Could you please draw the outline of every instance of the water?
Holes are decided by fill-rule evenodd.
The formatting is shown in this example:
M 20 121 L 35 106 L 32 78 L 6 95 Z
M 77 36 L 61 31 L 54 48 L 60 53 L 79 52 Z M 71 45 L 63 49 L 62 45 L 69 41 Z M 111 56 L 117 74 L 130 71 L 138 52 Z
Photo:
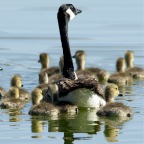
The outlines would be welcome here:
M 82 14 L 78 15 L 69 25 L 69 35 L 72 54 L 74 54 L 76 50 L 82 49 L 86 51 L 87 57 L 86 67 L 94 66 L 103 68 L 111 72 L 115 72 L 115 62 L 118 57 L 124 57 L 125 50 L 134 50 L 135 54 L 135 65 L 142 67 L 144 67 L 144 59 L 143 34 L 144 30 L 143 19 L 144 6 L 142 0 L 136 1 L 126 0 L 128 1 L 112 0 L 90 0 L 92 1 L 85 0 L 85 2 L 74 0 L 71 2 L 63 0 L 60 2 L 50 2 L 43 0 L 27 1 L 9 0 L 1 1 L 0 2 L 0 66 L 5 70 L 0 72 L 1 79 L 0 86 L 4 87 L 7 91 L 9 89 L 11 76 L 17 73 L 23 76 L 24 87 L 31 92 L 34 87 L 38 84 L 38 73 L 40 69 L 40 65 L 37 61 L 41 52 L 48 52 L 50 56 L 51 60 L 50 66 L 58 66 L 58 62 L 62 52 L 56 15 L 59 6 L 64 3 L 73 3 L 78 8 L 82 10 Z M 31 102 L 27 103 L 24 109 L 18 111 L 0 109 L 0 137 L 1 143 L 22 143 L 26 144 L 35 143 L 63 143 L 68 144 L 72 143 L 76 144 L 79 143 L 83 144 L 92 143 L 108 143 L 112 141 L 119 144 L 127 143 L 128 144 L 140 144 L 144 143 L 143 103 L 144 99 L 144 81 L 135 81 L 134 85 L 125 87 L 121 90 L 125 95 L 122 97 L 118 97 L 116 100 L 124 103 L 132 108 L 134 112 L 134 116 L 129 120 L 116 119 L 115 121 L 108 119 L 101 119 L 96 116 L 94 111 L 81 111 L 76 115 L 60 115 L 57 117 L 33 117 L 27 114 L 31 106 Z M 74 65 L 76 67 L 75 62 Z

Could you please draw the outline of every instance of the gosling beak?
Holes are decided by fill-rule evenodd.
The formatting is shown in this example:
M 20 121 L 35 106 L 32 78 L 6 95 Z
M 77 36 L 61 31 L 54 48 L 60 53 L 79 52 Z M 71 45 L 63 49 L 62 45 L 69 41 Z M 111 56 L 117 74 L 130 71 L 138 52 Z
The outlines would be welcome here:
M 38 60 L 38 64 L 40 61 L 41 60 Z
M 2 99 L 2 94 L 0 92 L 0 99 Z
M 25 86 L 23 85 L 22 83 L 21 87 Z
M 118 96 L 124 96 L 121 92 Z

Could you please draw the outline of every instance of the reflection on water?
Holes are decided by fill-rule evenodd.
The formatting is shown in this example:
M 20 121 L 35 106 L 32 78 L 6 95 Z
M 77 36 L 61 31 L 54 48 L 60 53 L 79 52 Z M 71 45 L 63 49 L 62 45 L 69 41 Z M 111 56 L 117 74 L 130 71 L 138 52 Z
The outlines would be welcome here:
M 64 143 L 71 143 L 75 141 L 76 140 L 88 140 L 92 139 L 93 135 L 97 134 L 98 133 L 103 129 L 102 127 L 105 127 L 104 128 L 103 133 L 105 137 L 105 139 L 109 142 L 117 142 L 118 140 L 118 136 L 121 130 L 123 129 L 124 123 L 133 118 L 117 118 L 119 117 L 111 118 L 101 118 L 99 119 L 96 115 L 96 110 L 87 111 L 83 110 L 76 114 L 71 115 L 67 114 L 62 114 L 57 117 L 56 119 L 55 115 L 53 118 L 48 116 L 32 116 L 31 119 L 31 129 L 32 133 L 38 133 L 37 135 L 33 135 L 32 138 L 42 138 L 42 133 L 47 124 L 48 126 L 48 132 L 62 132 L 64 133 L 63 137 L 64 141 Z M 77 136 L 75 135 L 80 133 L 84 133 L 87 135 L 83 136 Z

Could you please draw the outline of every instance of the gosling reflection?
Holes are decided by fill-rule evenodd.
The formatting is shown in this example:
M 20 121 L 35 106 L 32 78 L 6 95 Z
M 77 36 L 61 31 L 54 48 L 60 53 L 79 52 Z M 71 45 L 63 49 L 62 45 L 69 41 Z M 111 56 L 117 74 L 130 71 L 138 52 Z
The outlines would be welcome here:
M 129 121 L 131 118 L 118 117 L 116 118 L 111 118 L 113 119 L 108 118 L 104 118 L 100 120 L 105 121 L 105 126 L 104 133 L 105 137 L 108 142 L 118 142 L 118 137 L 119 133 L 122 128 L 122 126 L 123 126 L 125 122 Z
M 64 132 L 64 138 L 63 136 L 64 142 L 65 143 L 67 144 L 72 143 L 76 139 L 82 139 L 84 140 L 91 139 L 90 133 L 91 134 L 95 134 L 102 129 L 100 124 L 101 124 L 96 115 L 96 109 L 92 110 L 86 111 L 88 110 L 83 110 L 79 109 L 79 113 L 78 113 L 74 115 L 70 115 L 66 114 L 62 115 L 59 116 L 58 120 L 53 121 L 49 121 L 48 126 L 48 132 Z M 75 134 L 78 133 L 86 133 L 86 136 L 84 137 L 74 137 L 74 133 Z

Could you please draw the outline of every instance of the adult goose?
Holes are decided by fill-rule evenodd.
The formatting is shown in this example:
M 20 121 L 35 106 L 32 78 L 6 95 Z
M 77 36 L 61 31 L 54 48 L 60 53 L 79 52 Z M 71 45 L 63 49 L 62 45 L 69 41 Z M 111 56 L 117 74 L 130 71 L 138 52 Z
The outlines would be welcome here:
M 52 84 L 48 87 L 47 95 L 49 95 L 52 99 L 58 99 L 58 101 L 65 101 L 70 102 L 80 107 L 91 107 L 98 108 L 105 105 L 106 104 L 102 87 L 101 86 L 98 81 L 94 78 L 80 78 L 78 79 L 76 74 L 74 70 L 70 48 L 68 34 L 68 22 L 73 19 L 76 15 L 82 12 L 82 11 L 76 8 L 71 4 L 64 4 L 60 6 L 60 7 L 57 15 L 60 33 L 61 40 L 62 44 L 64 60 L 63 77 L 63 78 Z
M 125 59 L 127 67 L 127 70 L 126 71 L 132 78 L 137 79 L 144 79 L 144 68 L 138 67 L 134 67 L 133 63 L 134 61 L 134 52 L 129 50 L 129 52 L 128 50 L 125 54 Z

